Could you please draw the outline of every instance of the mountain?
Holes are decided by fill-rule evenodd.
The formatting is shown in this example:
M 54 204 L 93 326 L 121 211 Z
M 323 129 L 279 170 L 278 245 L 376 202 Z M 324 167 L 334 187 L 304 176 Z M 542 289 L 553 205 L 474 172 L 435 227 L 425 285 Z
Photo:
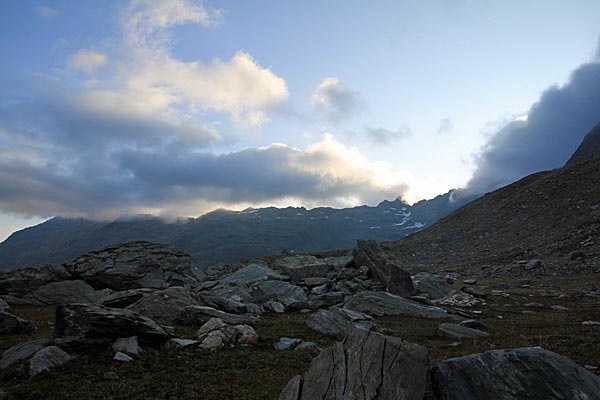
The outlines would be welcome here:
M 469 201 L 472 197 L 453 199 L 454 190 L 430 200 L 421 201 L 411 206 L 399 200 L 384 201 L 375 207 L 363 206 L 343 209 L 323 208 L 308 209 L 290 207 L 281 209 L 273 207 L 240 211 L 217 210 L 197 218 L 182 219 L 172 222 L 167 222 L 159 218 L 147 216 L 104 222 L 56 217 L 39 225 L 15 232 L 0 245 L 0 269 L 9 269 L 50 264 L 57 265 L 70 260 L 86 252 L 100 249 L 113 244 L 141 240 L 168 244 L 192 254 L 199 264 L 233 263 L 256 257 L 279 254 L 283 251 L 308 252 L 353 247 L 358 239 L 370 239 L 385 241 L 400 239 L 426 227 Z
M 600 270 L 600 190 L 600 158 L 587 161 L 582 161 L 560 169 L 533 174 L 505 187 L 477 199 L 442 219 L 432 226 L 402 240 L 384 244 L 387 249 L 401 266 L 412 272 L 423 270 L 433 271 L 438 270 L 479 269 L 483 266 L 519 266 L 528 260 L 539 259 L 548 270 L 569 272 L 569 268 L 591 268 Z
M 589 160 L 600 157 L 600 122 L 585 136 L 583 141 L 575 152 L 567 162 L 565 166 L 571 166 L 578 162 Z

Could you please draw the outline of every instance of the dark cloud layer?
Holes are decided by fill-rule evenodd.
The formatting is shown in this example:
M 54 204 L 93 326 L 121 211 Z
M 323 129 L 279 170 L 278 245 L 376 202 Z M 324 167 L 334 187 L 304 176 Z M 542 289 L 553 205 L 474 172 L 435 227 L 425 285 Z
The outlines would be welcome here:
M 576 149 L 584 137 L 600 120 L 600 62 L 583 64 L 573 72 L 568 83 L 561 87 L 551 87 L 544 92 L 537 103 L 532 106 L 527 115 L 527 120 L 515 120 L 503 127 L 492 136 L 476 158 L 476 169 L 467 186 L 469 190 L 478 193 L 483 193 L 513 182 L 534 172 L 561 167 Z

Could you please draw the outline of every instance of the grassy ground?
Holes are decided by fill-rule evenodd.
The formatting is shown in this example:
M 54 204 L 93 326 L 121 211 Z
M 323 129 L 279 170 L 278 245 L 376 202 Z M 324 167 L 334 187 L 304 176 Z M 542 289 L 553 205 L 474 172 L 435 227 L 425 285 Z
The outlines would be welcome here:
M 108 351 L 87 354 L 55 371 L 32 379 L 19 377 L 18 367 L 0 371 L 0 389 L 9 393 L 16 399 L 276 399 L 289 378 L 306 370 L 314 354 L 309 351 L 275 351 L 272 346 L 281 336 L 296 337 L 317 342 L 323 347 L 330 345 L 332 340 L 315 333 L 304 324 L 307 314 L 294 313 L 275 316 L 265 316 L 255 326 L 260 337 L 259 345 L 251 347 L 226 348 L 216 352 L 193 350 L 177 351 L 173 350 L 147 351 L 129 364 L 113 362 Z M 577 290 L 600 284 L 595 276 L 580 276 L 562 280 L 532 279 L 530 288 L 520 288 L 516 282 L 498 281 L 480 281 L 479 286 L 500 283 L 509 283 L 513 287 L 506 290 L 512 297 L 488 296 L 488 305 L 478 308 L 483 311 L 480 321 L 491 337 L 481 340 L 459 341 L 443 337 L 437 333 L 438 321 L 399 317 L 378 318 L 377 325 L 393 330 L 397 336 L 430 348 L 430 366 L 444 359 L 493 349 L 529 346 L 540 346 L 566 356 L 580 364 L 600 366 L 600 330 L 582 326 L 582 321 L 591 320 L 600 321 L 599 298 L 585 297 Z M 34 321 L 41 328 L 36 334 L 1 337 L 0 351 L 32 337 L 50 333 L 54 310 L 52 307 L 19 307 L 14 310 L 16 314 Z M 565 299 L 537 297 L 538 290 L 550 290 L 556 287 L 570 296 Z M 195 328 L 177 327 L 179 336 L 194 338 Z M 119 377 L 118 381 L 107 380 L 102 377 L 108 371 L 114 371 Z M 551 310 L 551 305 L 559 305 L 571 309 L 566 312 Z M 545 306 L 539 309 L 523 306 L 535 301 Z M 522 310 L 532 310 L 534 314 L 523 314 Z

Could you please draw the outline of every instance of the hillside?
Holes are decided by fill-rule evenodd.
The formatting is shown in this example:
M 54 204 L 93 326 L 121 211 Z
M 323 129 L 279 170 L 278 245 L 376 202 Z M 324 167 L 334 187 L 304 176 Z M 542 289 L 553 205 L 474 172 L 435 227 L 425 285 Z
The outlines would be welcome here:
M 571 166 L 579 162 L 589 160 L 600 157 L 600 122 L 584 137 L 583 141 L 575 152 L 567 162 L 565 166 Z
M 474 201 L 439 221 L 435 225 L 402 240 L 385 244 L 388 249 L 403 267 L 412 271 L 421 270 L 439 270 L 478 269 L 486 265 L 506 265 L 519 266 L 521 262 L 532 259 L 541 259 L 548 271 L 557 271 L 564 267 L 583 268 L 597 268 L 600 255 L 600 158 L 556 170 L 537 173 L 482 197 Z
M 56 217 L 39 225 L 16 232 L 0 245 L 0 269 L 8 269 L 49 264 L 58 265 L 84 253 L 114 244 L 140 240 L 169 244 L 188 252 L 202 265 L 221 263 L 233 263 L 256 257 L 279 254 L 283 251 L 306 252 L 353 247 L 358 239 L 370 239 L 384 241 L 400 239 L 433 223 L 465 203 L 469 198 L 456 202 L 450 200 L 452 191 L 431 200 L 422 201 L 411 206 L 399 200 L 385 201 L 374 207 L 364 206 L 344 209 L 322 208 L 308 209 L 290 207 L 281 209 L 273 207 L 240 211 L 217 210 L 197 218 L 181 219 L 174 222 L 167 222 L 158 218 L 147 216 L 104 222 Z

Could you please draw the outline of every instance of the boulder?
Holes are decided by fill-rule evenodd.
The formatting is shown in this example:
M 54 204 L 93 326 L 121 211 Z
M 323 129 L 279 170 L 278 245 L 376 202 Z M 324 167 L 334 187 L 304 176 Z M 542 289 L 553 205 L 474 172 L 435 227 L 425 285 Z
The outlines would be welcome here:
M 5 299 L 0 298 L 0 312 L 4 311 L 9 312 L 10 312 L 10 307 L 9 303 L 4 300 Z
M 277 268 L 297 281 L 303 280 L 307 278 L 316 277 L 325 277 L 331 268 L 324 260 L 311 255 L 299 255 L 297 256 L 293 256 L 281 258 L 276 261 Z
M 57 305 L 75 303 L 86 303 L 93 304 L 99 301 L 104 296 L 99 292 L 97 291 L 84 281 L 82 280 L 71 280 L 69 281 L 64 281 L 48 283 L 40 287 L 33 292 L 31 296 L 40 303 Z
M 438 299 L 444 297 L 455 290 L 447 281 L 445 277 L 437 275 L 421 272 L 412 277 L 413 283 L 417 294 L 423 296 L 423 295 L 430 299 Z
M 118 351 L 119 352 L 116 352 L 113 358 L 116 361 L 123 362 L 127 363 L 133 361 L 133 358 L 126 354 L 122 352 Z
M 46 372 L 54 368 L 62 365 L 75 358 L 56 346 L 49 346 L 40 350 L 34 354 L 30 362 L 29 375 L 33 377 L 41 373 Z
M 353 256 L 351 255 L 345 255 L 347 256 L 327 257 L 322 259 L 323 263 L 324 262 L 331 267 L 335 271 L 339 272 L 342 268 L 348 267 L 353 261 Z
M 441 319 L 445 318 L 458 319 L 458 317 L 449 314 L 444 310 L 440 308 L 430 306 L 411 300 L 385 292 L 375 292 L 367 291 L 356 294 L 344 304 L 345 308 L 376 316 L 394 316 L 401 315 L 415 317 L 435 319 Z
M 169 336 L 161 326 L 151 319 L 132 310 L 109 308 L 98 306 L 82 304 L 72 304 L 57 307 L 54 335 L 54 340 L 57 344 L 73 346 L 106 345 L 121 337 L 137 336 L 139 341 L 150 344 L 162 343 L 168 340 Z
M 297 286 L 287 282 L 268 280 L 256 284 L 251 292 L 254 302 L 259 303 L 260 304 L 272 300 L 280 302 L 287 308 L 304 308 L 307 301 L 307 296 L 303 289 Z
M 221 318 L 225 323 L 234 324 L 256 323 L 260 318 L 254 316 L 230 314 L 210 307 L 202 306 L 189 306 L 182 309 L 177 318 L 177 322 L 183 325 L 202 325 L 212 318 Z
M 130 306 L 126 307 L 159 322 L 170 322 L 176 319 L 179 314 L 185 307 L 195 305 L 202 305 L 199 301 L 191 292 L 189 288 L 174 286 L 163 290 L 159 290 L 149 294 L 141 298 Z
M 130 305 L 136 302 L 146 295 L 147 295 L 155 291 L 154 290 L 145 288 L 146 289 L 133 289 L 122 291 L 117 291 L 102 297 L 98 302 L 100 305 L 111 308 L 125 308 Z
M 479 330 L 471 328 L 463 324 L 443 323 L 438 326 L 438 330 L 446 336 L 451 338 L 458 339 L 475 339 L 487 337 L 489 336 L 489 333 Z
M 438 305 L 454 306 L 459 307 L 470 307 L 478 305 L 482 302 L 472 295 L 459 290 L 455 290 L 443 297 L 443 298 L 435 300 L 434 303 Z
M 112 345 L 112 349 L 117 352 L 122 352 L 128 354 L 134 355 L 138 355 L 142 351 L 138 344 L 137 336 L 132 336 L 130 337 L 126 337 L 117 339 Z
M 220 279 L 221 284 L 226 285 L 237 285 L 241 286 L 245 285 L 248 286 L 260 281 L 269 280 L 289 280 L 289 277 L 281 274 L 264 265 L 252 263 L 237 271 Z
M 425 347 L 407 342 L 399 338 L 382 335 L 371 331 L 354 330 L 344 340 L 325 350 L 313 360 L 309 368 L 301 378 L 293 377 L 282 393 L 279 399 L 294 400 L 332 399 L 379 400 L 422 400 L 425 394 L 428 365 L 428 352 Z
M 320 302 L 324 306 L 331 306 L 339 304 L 343 302 L 345 298 L 344 293 L 340 292 L 328 292 L 320 295 L 314 294 L 309 295 L 309 302 Z
M 29 321 L 16 316 L 9 312 L 4 311 L 0 311 L 0 334 L 17 334 L 33 332 L 37 329 L 33 323 Z
M 215 296 L 210 294 L 206 294 L 203 292 L 199 292 L 196 296 L 201 304 L 207 306 L 222 310 L 223 311 L 236 314 L 254 313 L 258 307 L 256 304 L 250 303 L 244 303 L 237 300 L 235 296 L 232 296 L 232 298 L 226 298 Z
M 600 378 L 567 358 L 539 347 L 530 347 L 511 350 L 495 350 L 442 361 L 431 370 L 432 386 L 437 399 L 443 400 L 483 400 L 487 399 L 502 400 L 560 400 L 564 399 L 577 400 L 588 400 L 600 398 Z
M 277 313 L 275 314 L 280 314 L 285 312 L 285 306 L 281 303 L 277 301 L 272 301 L 272 300 L 263 304 L 263 309 L 268 312 Z
M 48 283 L 68 280 L 74 278 L 62 267 L 54 267 L 48 266 L 37 268 L 26 268 L 5 272 L 0 272 L 0 295 L 10 295 L 19 298 L 21 298 L 33 292 L 40 287 Z
M 320 310 L 308 317 L 306 323 L 309 327 L 316 331 L 326 335 L 333 336 L 339 339 L 343 339 L 347 335 L 355 329 L 366 330 L 372 330 L 375 326 L 372 317 L 363 313 L 337 307 L 331 307 L 327 310 Z
M 133 242 L 109 247 L 83 255 L 64 265 L 66 271 L 97 288 L 108 288 L 118 291 L 139 288 L 151 288 L 158 289 L 185 284 L 197 284 L 198 280 L 194 277 L 197 270 L 194 259 L 186 253 L 162 244 L 146 242 Z
M 47 337 L 41 337 L 13 346 L 5 351 L 0 359 L 0 368 L 4 369 L 19 361 L 27 359 L 37 352 L 51 343 L 51 338 Z
M 276 350 L 289 350 L 295 347 L 301 343 L 302 343 L 302 339 L 292 338 L 283 337 L 279 339 L 279 340 L 274 346 L 275 351 Z
M 356 247 L 353 252 L 354 263 L 357 267 L 368 266 L 371 275 L 382 284 L 387 292 L 404 297 L 409 297 L 415 294 L 415 290 L 409 273 L 404 270 L 399 266 L 391 262 L 384 253 L 382 248 L 376 241 L 368 240 L 359 240 Z

